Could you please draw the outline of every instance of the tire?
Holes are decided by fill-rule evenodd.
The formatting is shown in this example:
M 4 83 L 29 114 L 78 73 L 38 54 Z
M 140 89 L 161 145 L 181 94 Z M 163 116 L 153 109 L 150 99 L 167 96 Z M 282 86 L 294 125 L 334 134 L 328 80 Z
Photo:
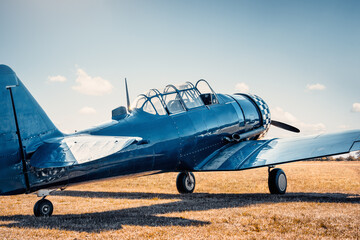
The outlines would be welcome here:
M 40 199 L 34 206 L 34 215 L 37 217 L 49 217 L 52 215 L 53 211 L 53 205 L 49 200 L 45 199 Z
M 182 194 L 192 193 L 194 191 L 195 187 L 195 177 L 193 173 L 189 172 L 189 173 L 182 172 L 180 173 L 179 173 L 176 180 L 176 184 L 178 192 Z
M 285 194 L 287 186 L 287 179 L 285 174 L 283 170 L 279 168 L 274 168 L 276 169 L 271 170 L 269 174 L 268 180 L 268 184 L 269 190 L 271 194 Z

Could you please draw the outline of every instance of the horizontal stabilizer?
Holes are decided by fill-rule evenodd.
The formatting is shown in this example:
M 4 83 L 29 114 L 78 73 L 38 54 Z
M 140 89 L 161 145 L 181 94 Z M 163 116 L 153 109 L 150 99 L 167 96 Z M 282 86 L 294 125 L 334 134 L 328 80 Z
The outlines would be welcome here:
M 50 142 L 47 142 L 40 147 L 31 158 L 30 164 L 34 167 L 39 168 L 64 167 L 94 161 L 106 157 L 118 152 L 135 142 L 141 140 L 141 138 L 133 137 L 122 137 L 104 136 L 82 135 L 77 136 L 70 136 L 54 140 Z

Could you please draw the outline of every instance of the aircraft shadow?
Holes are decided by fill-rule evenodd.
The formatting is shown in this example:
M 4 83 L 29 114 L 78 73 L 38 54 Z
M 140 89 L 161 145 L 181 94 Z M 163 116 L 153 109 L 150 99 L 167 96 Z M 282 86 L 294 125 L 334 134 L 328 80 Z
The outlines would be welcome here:
M 0 224 L 1 227 L 38 228 L 44 228 L 84 232 L 89 233 L 121 229 L 123 225 L 150 226 L 198 226 L 210 224 L 212 222 L 180 218 L 181 217 L 173 217 L 157 216 L 161 214 L 172 213 L 187 211 L 202 211 L 216 209 L 242 207 L 256 204 L 290 202 L 313 202 L 336 203 L 347 203 L 360 204 L 360 195 L 354 194 L 328 193 L 288 193 L 284 195 L 272 195 L 263 193 L 255 194 L 219 194 L 195 193 L 187 195 L 154 193 L 146 193 L 102 192 L 80 191 L 66 191 L 53 194 L 60 196 L 95 198 L 132 199 L 166 199 L 179 200 L 174 202 L 109 211 L 82 214 L 54 215 L 49 218 L 37 218 L 31 215 L 0 216 L 0 221 L 10 222 Z

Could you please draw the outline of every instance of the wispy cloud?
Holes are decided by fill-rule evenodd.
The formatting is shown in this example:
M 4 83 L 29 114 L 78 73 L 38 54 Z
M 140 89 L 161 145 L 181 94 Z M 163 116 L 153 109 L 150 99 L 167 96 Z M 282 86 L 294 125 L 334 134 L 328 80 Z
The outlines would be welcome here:
M 86 95 L 99 96 L 100 96 L 111 93 L 113 86 L 109 81 L 104 79 L 100 77 L 92 77 L 87 74 L 83 69 L 78 68 L 77 71 L 77 77 L 76 81 L 77 85 L 73 86 L 72 89 Z
M 92 114 L 96 114 L 96 110 L 94 108 L 90 107 L 86 107 L 88 106 L 81 108 L 79 111 L 79 113 L 84 114 L 88 114 L 86 115 Z
M 360 103 L 353 103 L 352 108 L 352 112 L 360 112 Z
M 238 91 L 244 93 L 248 93 L 250 89 L 249 87 L 246 83 L 240 82 L 242 83 L 237 83 L 235 86 L 236 91 Z
M 342 124 L 337 127 L 340 129 L 345 130 L 350 128 L 351 127 L 347 124 Z
M 67 81 L 66 77 L 59 75 L 55 76 L 48 76 L 48 80 L 51 82 L 63 82 Z
M 326 86 L 318 83 L 314 84 L 307 84 L 307 89 L 311 91 L 314 90 L 323 90 L 327 87 Z

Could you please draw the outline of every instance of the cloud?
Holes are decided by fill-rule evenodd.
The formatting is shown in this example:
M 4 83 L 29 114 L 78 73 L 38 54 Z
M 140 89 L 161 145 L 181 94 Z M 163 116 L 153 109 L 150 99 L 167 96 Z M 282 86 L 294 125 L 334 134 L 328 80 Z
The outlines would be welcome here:
M 360 112 L 360 103 L 353 103 L 352 108 L 352 112 Z
M 88 114 L 86 115 L 91 114 L 96 114 L 96 110 L 94 108 L 88 107 L 84 107 L 80 109 L 79 112 L 79 113 L 84 114 Z
M 245 83 L 237 83 L 235 87 L 236 91 L 238 91 L 244 93 L 250 92 L 248 91 L 250 90 L 248 85 Z
M 100 96 L 111 93 L 111 92 L 113 88 L 112 84 L 107 80 L 104 79 L 100 77 L 92 77 L 87 74 L 83 69 L 78 68 L 77 71 L 77 77 L 76 81 L 77 85 L 73 86 L 72 89 L 86 95 L 99 96 Z
M 67 81 L 66 77 L 59 75 L 55 76 L 48 76 L 48 80 L 51 82 L 63 82 Z
M 308 84 L 307 87 L 308 90 L 324 90 L 326 88 L 325 85 L 323 85 L 318 83 L 316 84 Z
M 297 134 L 297 136 L 302 135 L 318 134 L 326 132 L 326 128 L 325 124 L 321 123 L 306 123 L 299 120 L 292 114 L 286 111 L 279 107 L 274 107 L 276 108 L 271 109 L 271 118 L 294 126 L 300 129 L 300 134 Z M 286 137 L 291 135 L 292 134 L 287 134 Z M 282 134 L 281 137 L 285 136 L 285 134 Z
M 271 109 L 271 113 L 272 119 L 278 120 L 290 123 L 295 123 L 297 121 L 296 117 L 294 117 L 291 113 L 284 111 L 282 108 L 278 107 L 273 108 L 275 109 Z

